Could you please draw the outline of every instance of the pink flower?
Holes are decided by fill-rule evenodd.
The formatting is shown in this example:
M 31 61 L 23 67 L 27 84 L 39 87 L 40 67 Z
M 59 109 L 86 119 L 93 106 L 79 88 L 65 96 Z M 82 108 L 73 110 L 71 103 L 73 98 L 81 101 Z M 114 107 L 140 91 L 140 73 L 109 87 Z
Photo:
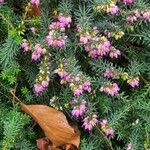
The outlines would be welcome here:
M 76 81 L 74 82 L 79 82 L 80 81 L 80 77 L 78 76 L 76 76 L 74 80 Z
M 78 96 L 82 95 L 83 91 L 84 90 L 80 88 L 76 88 L 78 89 L 73 90 L 74 96 Z
M 43 88 L 47 88 L 49 84 L 49 81 L 44 80 L 43 82 L 42 80 L 41 86 L 42 84 Z
M 114 136 L 114 130 L 111 128 L 107 129 L 105 132 L 106 136 L 113 138 Z
M 103 120 L 100 122 L 102 131 L 104 132 L 106 136 L 113 138 L 114 136 L 114 130 L 109 126 L 108 121 L 104 119 L 105 120 Z
M 85 129 L 86 130 L 91 131 L 96 124 L 97 124 L 98 120 L 97 119 L 97 115 L 94 115 L 86 117 L 83 121 L 84 121 L 83 126 Z
M 146 20 L 150 21 L 150 11 L 145 11 L 143 14 L 143 19 Z
M 126 82 L 133 88 L 139 87 L 139 77 L 134 77 L 136 78 L 134 78 L 130 79 Z
M 82 85 L 82 89 L 85 91 L 89 92 L 90 94 L 91 90 L 91 83 L 89 81 L 85 81 Z
M 62 25 L 65 27 L 67 27 L 65 26 L 70 27 L 71 19 L 71 17 L 69 16 L 67 17 L 63 16 L 59 16 L 58 19 L 59 22 L 63 24 Z
M 127 23 L 130 23 L 131 24 L 137 21 L 137 17 L 135 16 L 128 16 L 126 19 Z
M 126 4 L 131 4 L 135 1 L 133 0 L 123 0 L 123 3 Z
M 107 78 L 113 78 L 113 71 L 111 69 L 107 68 L 104 73 L 104 77 Z
M 21 48 L 22 48 L 24 52 L 28 52 L 29 50 L 29 44 L 27 40 L 25 39 L 24 38 L 22 45 L 21 43 Z
M 117 95 L 120 90 L 120 89 L 116 83 L 112 83 L 114 84 L 109 84 L 101 87 L 100 90 L 102 92 L 104 92 L 108 95 L 113 96 Z
M 118 50 L 113 47 L 112 47 L 110 52 L 109 55 L 111 58 L 116 58 L 117 59 L 121 54 L 120 50 Z
M 34 92 L 38 95 L 42 93 L 44 89 L 42 85 L 38 84 L 37 83 L 34 87 Z
M 130 142 L 127 147 L 127 150 L 132 150 L 132 144 Z
M 33 61 L 38 61 L 40 57 L 40 54 L 35 54 L 37 53 L 33 52 L 31 58 Z
M 119 7 L 113 4 L 111 5 L 110 6 L 107 11 L 108 12 L 112 15 L 116 15 L 119 11 Z
M 56 69 L 55 73 L 56 73 L 60 76 L 61 80 L 61 84 L 67 84 L 65 83 L 69 82 L 70 78 L 70 74 L 68 72 L 64 71 L 57 71 Z
M 86 101 L 84 100 L 80 103 L 82 104 L 80 104 L 76 106 L 75 106 L 71 112 L 72 115 L 77 118 L 83 116 L 83 115 L 86 111 Z
M 88 37 L 82 36 L 80 38 L 80 43 L 85 44 L 87 44 L 89 39 Z
M 41 54 L 42 53 L 42 49 L 40 45 L 41 44 L 37 44 L 34 46 L 34 50 L 35 50 L 37 54 Z
M 0 4 L 3 4 L 4 2 L 4 0 L 0 0 Z
M 39 6 L 40 2 L 40 0 L 32 0 L 29 2 L 33 5 L 35 5 Z

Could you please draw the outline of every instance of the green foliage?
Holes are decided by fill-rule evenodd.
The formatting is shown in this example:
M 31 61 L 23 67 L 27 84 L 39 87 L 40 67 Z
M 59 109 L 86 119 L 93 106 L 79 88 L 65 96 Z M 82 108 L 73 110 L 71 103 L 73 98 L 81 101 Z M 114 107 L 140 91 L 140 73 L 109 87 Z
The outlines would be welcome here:
M 118 1 L 116 5 L 120 8 L 120 12 L 116 15 L 112 15 L 106 12 L 97 10 L 96 7 L 110 4 L 111 0 L 61 0 L 41 1 L 40 7 L 42 11 L 41 16 L 33 16 L 32 11 L 28 12 L 26 17 L 23 17 L 27 9 L 27 4 L 29 1 L 25 0 L 17 1 L 9 0 L 4 4 L 0 5 L 0 149 L 5 150 L 36 150 L 35 142 L 38 137 L 40 131 L 33 129 L 29 117 L 18 110 L 20 109 L 12 102 L 11 104 L 10 87 L 16 90 L 16 94 L 27 104 L 44 104 L 49 105 L 64 112 L 69 120 L 76 122 L 81 132 L 81 141 L 80 150 L 108 150 L 108 141 L 111 143 L 114 150 L 122 150 L 127 149 L 127 145 L 131 142 L 133 150 L 148 150 L 150 147 L 150 68 L 150 22 L 142 19 L 132 24 L 126 23 L 126 18 L 134 9 L 143 12 L 150 9 L 150 0 L 136 0 L 132 5 L 126 5 Z M 74 106 L 69 102 L 75 97 L 72 92 L 69 84 L 64 85 L 60 83 L 60 77 L 54 72 L 62 64 L 66 65 L 63 69 L 73 75 L 81 74 L 85 80 L 90 80 L 92 88 L 90 93 L 86 92 L 78 99 L 83 99 L 87 100 L 88 113 L 96 113 L 98 120 L 107 119 L 110 126 L 114 129 L 115 133 L 114 138 L 110 139 L 103 135 L 99 123 L 96 129 L 89 133 L 85 132 L 82 127 L 84 116 L 79 119 L 73 117 L 70 112 Z M 79 41 L 80 36 L 86 36 L 92 32 L 92 28 L 96 26 L 99 31 L 96 37 L 106 36 L 113 46 L 121 51 L 121 57 L 115 60 L 108 57 L 108 55 L 102 58 L 94 59 L 89 58 L 84 46 Z M 34 92 L 33 88 L 39 71 L 43 71 L 39 69 L 43 56 L 39 61 L 35 62 L 31 60 L 31 56 L 34 51 L 33 47 L 36 43 L 41 44 L 42 48 L 46 48 L 48 54 L 51 55 L 48 64 L 50 76 L 50 81 L 49 86 L 42 94 L 37 96 Z M 45 41 L 45 37 L 47 36 L 49 31 L 48 27 L 51 22 L 56 21 L 59 13 L 66 16 L 71 16 L 72 20 L 71 27 L 67 27 L 65 33 L 67 40 L 65 47 L 60 49 L 49 47 Z M 119 94 L 113 97 L 109 96 L 104 93 L 100 92 L 100 87 L 109 83 L 117 83 L 120 88 Z M 104 72 L 107 68 L 112 69 L 120 75 L 117 79 L 104 78 Z M 140 87 L 136 89 L 131 88 L 128 83 L 128 79 L 139 76 Z M 30 50 L 24 53 L 21 49 L 21 45 L 22 39 L 28 39 Z M 81 34 L 77 31 L 77 23 L 83 30 Z M 31 27 L 35 27 L 35 33 L 31 32 Z M 23 34 L 20 33 L 23 27 Z M 122 36 L 118 36 L 122 33 Z M 97 128 L 101 131 L 100 133 Z

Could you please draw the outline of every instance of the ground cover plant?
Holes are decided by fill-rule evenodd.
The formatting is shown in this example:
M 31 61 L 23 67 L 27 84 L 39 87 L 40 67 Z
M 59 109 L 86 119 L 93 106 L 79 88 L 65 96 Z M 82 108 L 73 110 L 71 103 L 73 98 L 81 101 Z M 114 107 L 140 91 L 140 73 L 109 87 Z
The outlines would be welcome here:
M 51 150 L 73 149 L 88 150 L 150 150 L 150 0 L 40 0 L 0 0 L 0 149 L 5 150 Z

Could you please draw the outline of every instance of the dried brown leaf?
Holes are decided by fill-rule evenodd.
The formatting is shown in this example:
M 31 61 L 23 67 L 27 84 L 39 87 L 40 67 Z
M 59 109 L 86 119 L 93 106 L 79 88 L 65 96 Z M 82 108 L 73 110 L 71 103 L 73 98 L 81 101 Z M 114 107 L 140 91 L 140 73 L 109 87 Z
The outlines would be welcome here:
M 67 120 L 65 115 L 61 112 L 54 109 L 45 105 L 26 105 L 22 103 L 21 102 L 22 110 L 24 111 L 30 115 L 40 126 L 43 130 L 45 134 L 49 139 L 52 143 L 54 148 L 62 145 L 66 145 L 66 148 L 67 150 L 70 145 L 75 145 L 79 149 L 80 137 L 79 133 L 75 132 L 75 131 L 74 127 L 70 126 Z M 42 150 L 44 150 L 43 148 Z

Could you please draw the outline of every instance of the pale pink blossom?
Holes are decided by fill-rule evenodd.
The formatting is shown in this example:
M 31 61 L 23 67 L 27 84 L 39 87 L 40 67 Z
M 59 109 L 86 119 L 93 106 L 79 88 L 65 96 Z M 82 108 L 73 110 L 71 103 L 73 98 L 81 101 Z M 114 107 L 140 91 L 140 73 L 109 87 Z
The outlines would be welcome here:
M 110 57 L 113 58 L 117 58 L 115 59 L 119 58 L 119 57 L 121 54 L 120 50 L 118 50 L 114 48 L 112 48 L 109 54 Z
M 123 3 L 126 4 L 131 4 L 136 0 L 123 0 Z
M 82 121 L 84 121 L 83 126 L 85 130 L 91 131 L 96 124 L 97 124 L 98 120 L 97 119 L 97 115 L 91 115 L 93 116 L 88 116 Z
M 115 83 L 110 83 L 110 84 L 102 86 L 100 89 L 100 91 L 106 93 L 107 95 L 114 96 L 118 94 L 120 90 L 119 86 Z
M 29 2 L 33 5 L 35 5 L 39 6 L 40 2 L 40 0 L 32 0 Z
M 44 89 L 42 85 L 38 84 L 34 85 L 34 92 L 38 95 L 42 93 Z
M 0 4 L 3 4 L 4 2 L 4 0 L 0 0 Z
M 148 10 L 144 12 L 143 15 L 143 19 L 147 21 L 147 20 L 150 21 L 150 11 Z
M 134 78 L 130 79 L 126 82 L 133 88 L 139 87 L 139 77 L 134 77 L 136 78 Z
M 22 45 L 21 43 L 21 48 L 22 48 L 24 52 L 28 52 L 29 50 L 29 44 L 27 40 L 25 39 L 24 38 Z
M 34 61 L 38 61 L 40 58 L 40 54 L 32 53 L 31 59 Z
M 114 131 L 109 125 L 107 120 L 105 119 L 101 121 L 100 122 L 101 128 L 103 132 L 104 132 L 106 136 L 113 138 L 114 136 Z
M 41 85 L 45 88 L 47 88 L 49 84 L 49 81 L 45 80 L 43 81 L 42 81 Z
M 66 27 L 70 27 L 71 19 L 71 17 L 69 16 L 59 16 L 58 19 L 59 22 L 62 23 L 63 26 Z
M 119 11 L 119 7 L 116 5 L 113 4 L 111 5 L 110 6 L 107 10 L 107 12 L 111 14 L 112 15 L 116 15 Z
M 75 106 L 71 112 L 72 115 L 77 118 L 80 117 L 82 117 L 84 113 L 85 113 L 87 108 L 86 107 L 86 101 L 84 100 L 82 100 L 82 102 L 76 106 Z
M 89 81 L 85 81 L 82 85 L 82 89 L 85 91 L 89 92 L 90 93 L 92 89 L 91 88 L 91 83 Z

